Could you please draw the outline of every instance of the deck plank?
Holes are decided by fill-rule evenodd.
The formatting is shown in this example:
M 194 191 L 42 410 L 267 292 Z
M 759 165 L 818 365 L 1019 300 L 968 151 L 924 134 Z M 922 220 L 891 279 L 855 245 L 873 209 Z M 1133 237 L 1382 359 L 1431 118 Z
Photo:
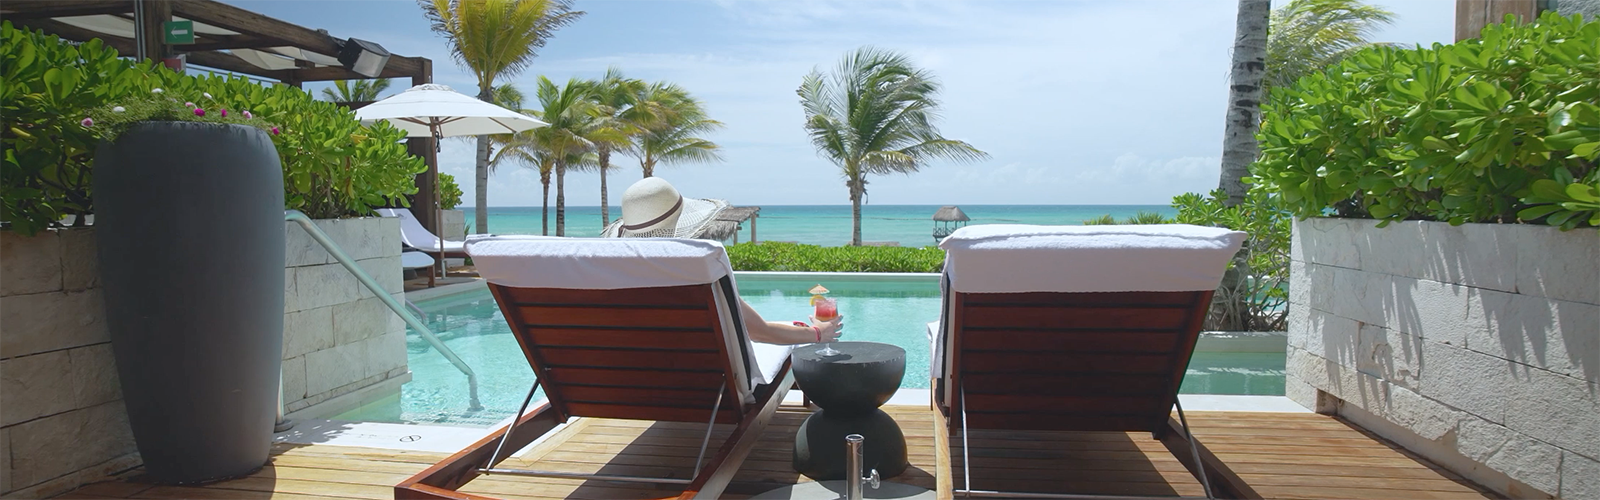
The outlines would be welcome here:
M 892 481 L 945 490 L 965 486 L 964 465 L 970 458 L 974 489 L 1136 495 L 1203 495 L 1202 489 L 1183 465 L 1147 433 L 973 431 L 967 436 L 939 433 L 940 419 L 925 405 L 884 407 L 906 434 L 911 467 Z M 1358 500 L 1404 498 L 1456 500 L 1500 497 L 1361 428 L 1337 418 L 1316 414 L 1188 412 L 1198 440 L 1265 498 Z M 61 495 L 62 499 L 111 498 L 167 499 L 180 498 L 314 500 L 385 500 L 393 497 L 393 485 L 445 458 L 443 453 L 282 443 L 274 445 L 272 464 L 252 476 L 198 487 L 158 486 L 138 482 L 139 470 Z M 508 458 L 503 465 L 557 471 L 689 478 L 705 430 L 704 423 L 580 419 L 523 456 Z M 514 500 L 594 499 L 645 499 L 675 497 L 677 486 L 496 475 L 479 477 L 461 491 Z M 793 435 L 808 413 L 790 406 L 778 411 L 723 496 L 738 499 L 807 479 L 791 469 Z M 711 449 L 726 440 L 732 425 L 717 425 L 712 432 Z

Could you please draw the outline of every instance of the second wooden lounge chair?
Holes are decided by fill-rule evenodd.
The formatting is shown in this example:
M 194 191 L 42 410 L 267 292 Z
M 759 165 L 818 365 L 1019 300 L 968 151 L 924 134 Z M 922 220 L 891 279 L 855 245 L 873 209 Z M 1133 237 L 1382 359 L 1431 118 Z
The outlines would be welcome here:
M 716 498 L 737 470 L 794 381 L 787 363 L 791 347 L 752 343 L 746 335 L 729 261 L 721 244 L 700 240 L 674 239 L 595 239 L 520 237 L 493 237 L 471 240 L 466 247 L 504 314 L 547 398 L 528 412 L 533 387 L 513 423 L 395 487 L 397 498 L 475 498 L 455 490 L 482 473 L 682 485 L 681 498 Z M 572 416 L 706 423 L 700 457 L 705 457 L 713 423 L 734 424 L 732 433 L 709 459 L 695 458 L 694 478 L 678 479 L 608 476 L 497 468 L 499 462 Z
M 960 228 L 939 244 L 947 253 L 944 275 L 944 309 L 939 323 L 930 325 L 936 405 L 948 423 L 952 446 L 965 442 L 969 430 L 1038 431 L 1145 431 L 1160 439 L 1201 482 L 1208 496 L 1249 497 L 1249 490 L 1193 440 L 1179 406 L 1179 422 L 1171 418 L 1180 386 L 1215 289 L 1246 234 L 1222 229 L 1183 225 L 1115 226 L 1053 226 L 987 225 Z M 970 471 L 954 470 L 952 489 L 957 497 L 1086 498 L 1069 492 L 1008 492 L 973 490 Z M 972 464 L 963 457 L 963 469 Z

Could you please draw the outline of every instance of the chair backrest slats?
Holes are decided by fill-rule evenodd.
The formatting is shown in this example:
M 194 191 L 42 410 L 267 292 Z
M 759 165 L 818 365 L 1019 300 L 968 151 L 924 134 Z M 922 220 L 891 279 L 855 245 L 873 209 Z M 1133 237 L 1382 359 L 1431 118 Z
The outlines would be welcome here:
M 723 406 L 716 419 L 720 422 L 738 422 L 741 405 L 733 386 L 744 371 L 730 370 L 712 284 L 608 290 L 593 290 L 511 287 L 489 284 L 530 364 L 541 379 L 552 406 L 564 417 L 570 416 L 687 421 L 705 421 L 723 386 Z
M 972 294 L 955 292 L 952 315 L 957 352 L 952 355 L 965 394 L 967 423 L 972 428 L 1060 430 L 1153 431 L 1164 425 L 1193 347 L 1211 292 L 1012 293 Z M 947 402 L 954 412 L 960 409 L 960 399 Z

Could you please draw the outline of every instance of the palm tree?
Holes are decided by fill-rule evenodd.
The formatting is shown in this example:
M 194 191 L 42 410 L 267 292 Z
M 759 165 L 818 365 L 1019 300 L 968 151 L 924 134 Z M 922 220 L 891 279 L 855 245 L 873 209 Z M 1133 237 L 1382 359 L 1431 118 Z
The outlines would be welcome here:
M 1233 49 L 1230 90 L 1227 110 L 1219 186 L 1227 195 L 1224 205 L 1230 207 L 1243 202 L 1247 189 L 1242 180 L 1248 173 L 1248 166 L 1259 157 L 1259 146 L 1255 137 L 1260 120 L 1259 106 L 1262 94 L 1262 83 L 1266 68 L 1268 25 L 1270 10 L 1270 0 L 1239 0 L 1236 22 L 1236 43 Z
M 593 127 L 595 120 L 592 110 L 593 103 L 589 101 L 593 88 L 585 82 L 576 78 L 569 79 L 565 86 L 558 86 L 546 77 L 540 76 L 536 94 L 541 107 L 533 112 L 549 125 L 533 130 L 535 139 L 552 160 L 557 189 L 556 236 L 564 236 L 565 220 L 564 175 L 569 167 L 582 168 L 581 162 L 575 160 L 592 151 L 595 144 L 587 137 Z
M 1371 45 L 1368 39 L 1377 27 L 1394 22 L 1394 14 L 1380 7 L 1367 5 L 1357 0 L 1294 0 L 1271 12 L 1267 43 L 1265 84 L 1267 88 L 1291 85 L 1302 77 L 1337 63 L 1352 52 Z
M 480 100 L 492 103 L 494 83 L 498 78 L 515 76 L 528 66 L 555 31 L 577 20 L 584 12 L 571 10 L 571 0 L 418 0 L 434 31 L 448 38 L 452 54 L 458 64 L 470 70 L 477 79 Z M 475 224 L 478 234 L 487 233 L 487 181 L 490 156 L 488 137 L 479 137 L 476 157 L 475 200 Z
M 515 134 L 502 134 L 491 136 L 491 142 L 496 151 L 491 159 L 490 168 L 495 169 L 507 163 L 516 163 L 523 166 L 536 169 L 539 173 L 542 186 L 542 235 L 549 235 L 549 194 L 554 166 L 554 156 L 539 143 L 533 129 Z
M 644 81 L 624 77 L 619 69 L 611 67 L 601 79 L 589 83 L 592 89 L 591 100 L 595 105 L 593 109 L 597 119 L 595 133 L 590 137 L 594 142 L 597 161 L 596 166 L 600 175 L 600 201 L 603 227 L 609 223 L 609 211 L 607 178 L 610 168 L 610 157 L 613 152 L 627 149 L 631 144 L 631 137 L 641 132 L 644 126 L 654 123 L 654 116 L 646 112 L 649 106 L 637 106 L 639 96 L 645 87 Z
M 863 47 L 846 56 L 832 75 L 825 75 L 815 70 L 806 77 L 797 91 L 806 116 L 805 127 L 819 153 L 839 166 L 849 191 L 853 220 L 851 245 L 861 245 L 861 200 L 866 191 L 866 176 L 870 174 L 913 173 L 935 157 L 964 162 L 988 158 L 987 154 L 965 142 L 943 138 L 932 122 L 937 113 L 939 86 L 928 72 L 914 68 L 903 55 L 870 47 Z
M 634 135 L 632 155 L 638 157 L 644 178 L 652 177 L 654 169 L 658 164 L 670 164 L 721 161 L 720 146 L 699 136 L 723 128 L 723 123 L 708 118 L 702 103 L 682 88 L 670 83 L 658 82 L 643 89 L 636 99 L 640 110 L 639 117 L 645 124 L 640 132 Z
M 353 102 L 368 102 L 378 100 L 379 95 L 391 85 L 391 79 L 378 79 L 374 80 L 357 80 L 353 81 L 341 80 L 333 80 L 334 87 L 322 89 L 322 96 L 332 102 L 348 103 Z

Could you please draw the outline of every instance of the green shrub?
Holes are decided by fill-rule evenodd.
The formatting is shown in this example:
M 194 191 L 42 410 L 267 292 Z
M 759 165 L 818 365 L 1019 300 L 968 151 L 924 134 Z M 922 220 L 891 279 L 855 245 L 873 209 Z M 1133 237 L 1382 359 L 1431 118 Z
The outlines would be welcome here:
M 371 214 L 372 207 L 404 202 L 404 195 L 415 193 L 413 176 L 426 168 L 421 159 L 409 155 L 402 141 L 406 134 L 384 122 L 363 127 L 349 109 L 315 99 L 298 88 L 263 84 L 239 77 L 181 75 L 159 66 L 118 58 L 115 51 L 94 40 L 75 46 L 31 30 L 18 30 L 8 22 L 0 24 L 0 110 L 6 125 L 0 132 L 6 154 L 0 176 L 1 219 L 10 222 L 15 230 L 27 235 L 56 223 L 65 215 L 93 213 L 89 190 L 94 148 L 102 136 L 115 134 L 121 120 L 108 117 L 116 105 L 145 117 L 160 119 L 164 103 L 192 103 L 209 111 L 226 109 L 233 113 L 227 120 L 219 115 L 198 121 L 236 122 L 246 109 L 264 123 L 278 126 L 279 133 L 271 135 L 284 167 L 286 208 L 301 210 L 314 218 L 332 218 Z M 86 127 L 79 122 L 93 115 L 106 122 L 104 128 Z M 151 98 L 154 89 L 161 89 L 159 101 Z
M 1600 172 L 1595 168 L 1600 144 L 1600 23 L 1546 13 L 1533 24 L 1506 23 L 1485 28 L 1480 39 L 1411 50 L 1377 47 L 1361 51 L 1323 73 L 1310 75 L 1292 86 L 1273 88 L 1260 130 L 1263 157 L 1252 166 L 1253 182 L 1280 197 L 1286 208 L 1299 218 L 1333 214 L 1393 221 L 1411 219 L 1465 222 L 1534 222 L 1570 229 L 1579 225 L 1600 226 Z
M 1215 294 L 1205 328 L 1211 330 L 1248 331 L 1284 331 L 1286 326 L 1292 214 L 1281 207 L 1277 199 L 1263 190 L 1251 190 L 1244 203 L 1233 207 L 1224 207 L 1225 193 L 1219 189 L 1207 195 L 1188 193 L 1175 197 L 1171 203 L 1178 213 L 1170 222 L 1225 228 L 1244 232 L 1250 235 L 1241 250 L 1243 259 L 1230 262 L 1229 276 Z
M 0 129 L 0 142 L 5 150 L 0 169 L 0 220 L 10 222 L 14 230 L 28 235 L 56 223 L 67 215 L 92 214 L 89 169 L 98 140 L 94 131 L 81 125 L 85 111 L 111 98 L 131 93 L 136 86 L 133 75 L 153 71 L 148 63 L 135 64 L 117 57 L 117 52 L 94 39 L 78 46 L 62 42 L 58 37 L 13 28 L 9 21 L 0 22 L 0 114 L 5 124 Z
M 757 244 L 745 243 L 727 246 L 732 267 L 737 271 L 839 272 L 908 272 L 931 273 L 941 272 L 944 260 L 944 251 L 936 247 L 911 248 L 907 247 L 842 246 L 830 247 L 789 243 L 766 242 Z
M 443 210 L 450 210 L 460 205 L 463 193 L 453 176 L 449 174 L 440 173 L 438 182 L 440 197 L 440 203 Z
M 1121 221 L 1116 220 L 1113 216 L 1106 214 L 1094 219 L 1086 220 L 1082 221 L 1082 225 L 1132 225 L 1163 224 L 1172 223 L 1172 221 L 1161 214 L 1156 212 L 1140 211 L 1134 215 L 1126 218 Z

